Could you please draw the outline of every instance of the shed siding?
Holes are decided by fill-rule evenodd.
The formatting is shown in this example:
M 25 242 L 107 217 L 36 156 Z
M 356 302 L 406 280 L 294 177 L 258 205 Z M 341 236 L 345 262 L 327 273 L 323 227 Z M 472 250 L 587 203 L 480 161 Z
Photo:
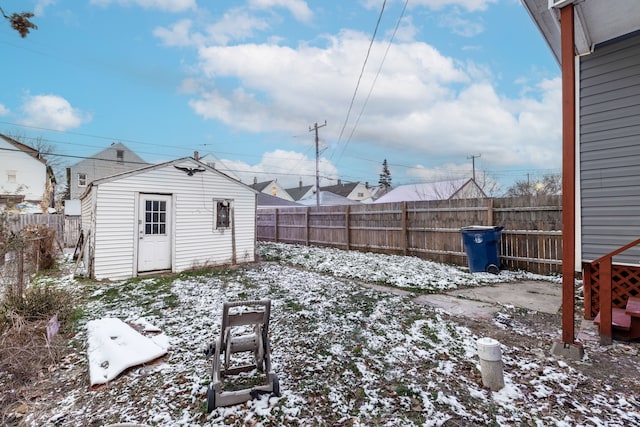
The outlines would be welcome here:
M 172 223 L 173 272 L 178 272 L 197 267 L 227 264 L 232 261 L 232 229 L 222 231 L 213 229 L 214 198 L 233 200 L 236 232 L 236 262 L 252 262 L 255 258 L 255 193 L 247 187 L 220 174 L 208 171 L 191 176 L 169 165 L 164 167 L 97 184 L 97 218 L 95 226 L 96 236 L 94 259 L 94 274 L 96 278 L 122 279 L 136 274 L 135 259 L 137 240 L 137 221 L 135 209 L 139 193 L 160 194 L 170 194 L 174 196 Z
M 580 64 L 580 179 L 582 214 L 582 261 L 592 261 L 640 237 L 640 35 L 595 49 L 594 53 L 582 58 Z M 615 262 L 640 264 L 640 250 L 636 248 L 615 258 Z

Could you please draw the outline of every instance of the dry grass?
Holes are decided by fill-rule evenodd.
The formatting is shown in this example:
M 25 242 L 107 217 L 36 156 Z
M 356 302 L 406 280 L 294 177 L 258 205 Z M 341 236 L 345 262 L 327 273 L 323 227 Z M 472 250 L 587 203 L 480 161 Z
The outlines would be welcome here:
M 5 390 L 0 396 L 0 425 L 19 425 L 17 416 L 28 399 L 28 395 L 33 392 L 34 385 L 57 366 L 66 348 L 64 335 L 56 334 L 49 341 L 47 337 L 47 325 L 54 315 L 60 320 L 60 330 L 68 329 L 74 304 L 71 296 L 68 292 L 44 286 L 32 286 L 20 297 L 9 294 L 0 303 L 0 389 Z
M 58 335 L 48 344 L 46 336 L 47 320 L 27 321 L 22 316 L 15 315 L 11 316 L 11 324 L 4 324 L 0 334 L 0 382 L 0 389 L 6 390 L 0 396 L 0 425 L 12 425 L 13 415 L 23 402 L 25 393 L 31 389 L 34 382 L 41 378 L 57 364 L 63 352 L 62 338 Z

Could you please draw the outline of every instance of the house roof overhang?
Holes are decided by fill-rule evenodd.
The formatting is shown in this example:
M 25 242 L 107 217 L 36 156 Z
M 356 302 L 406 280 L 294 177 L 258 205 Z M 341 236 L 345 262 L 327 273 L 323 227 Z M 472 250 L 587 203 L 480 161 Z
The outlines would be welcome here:
M 640 30 L 640 0 L 617 0 L 613 2 L 598 0 L 520 0 L 541 32 L 557 61 L 561 63 L 560 34 L 560 9 L 570 4 L 574 5 L 575 35 L 575 47 L 577 56 L 591 53 L 598 44 L 604 43 Z

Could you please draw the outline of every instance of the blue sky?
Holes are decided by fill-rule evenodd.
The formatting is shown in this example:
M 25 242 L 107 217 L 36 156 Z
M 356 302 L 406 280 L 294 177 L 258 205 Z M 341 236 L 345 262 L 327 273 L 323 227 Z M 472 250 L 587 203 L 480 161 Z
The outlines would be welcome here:
M 519 0 L 249 0 L 227 1 L 181 0 L 69 0 L 0 1 L 6 13 L 34 10 L 38 27 L 23 39 L 6 24 L 0 26 L 0 51 L 4 57 L 0 85 L 0 133 L 18 136 L 27 144 L 38 139 L 51 143 L 68 164 L 106 148 L 113 140 L 122 142 L 150 163 L 190 156 L 196 151 L 218 168 L 246 183 L 276 178 L 286 187 L 315 183 L 315 144 L 310 125 L 328 123 L 319 130 L 321 184 L 334 184 L 338 180 L 377 183 L 384 158 L 389 162 L 393 185 L 472 176 L 471 156 L 475 156 L 476 177 L 500 183 L 503 190 L 514 181 L 561 171 L 561 91 L 559 66 Z

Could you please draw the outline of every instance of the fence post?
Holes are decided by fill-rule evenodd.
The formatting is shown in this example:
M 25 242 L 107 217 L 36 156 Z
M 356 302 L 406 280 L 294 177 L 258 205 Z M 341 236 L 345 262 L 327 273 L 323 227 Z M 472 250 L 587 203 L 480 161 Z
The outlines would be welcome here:
M 275 208 L 274 211 L 274 237 L 276 242 L 279 242 L 278 229 L 278 208 Z
M 350 205 L 345 205 L 345 231 L 346 235 L 345 236 L 346 250 L 350 250 Z
M 407 223 L 407 202 L 403 200 L 401 207 L 401 218 L 402 238 L 403 236 L 402 243 L 403 241 L 402 253 L 406 256 L 408 252 L 408 243 L 409 237 Z
M 310 211 L 310 207 L 307 207 L 305 211 L 305 242 L 306 246 L 309 246 L 310 242 L 310 237 L 309 239 L 310 231 L 310 217 L 309 213 Z
M 487 221 L 487 225 L 489 226 L 493 226 L 494 224 L 493 198 L 489 198 L 488 200 L 487 211 L 487 217 L 488 215 Z
M 24 246 L 20 245 L 22 246 L 17 250 L 18 261 L 17 270 L 17 287 L 15 295 L 17 298 L 21 298 L 23 293 L 24 287 Z

